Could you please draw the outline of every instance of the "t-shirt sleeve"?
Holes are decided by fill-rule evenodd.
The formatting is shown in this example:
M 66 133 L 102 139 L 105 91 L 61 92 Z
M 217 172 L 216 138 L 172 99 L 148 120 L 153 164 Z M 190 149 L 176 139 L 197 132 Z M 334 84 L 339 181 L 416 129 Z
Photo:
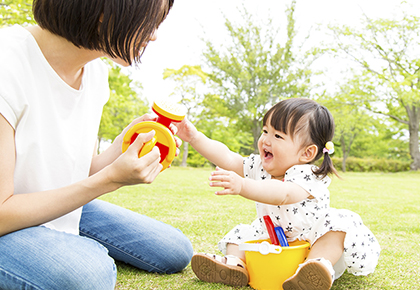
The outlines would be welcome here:
M 0 89 L 0 113 L 9 123 L 14 129 L 16 129 L 17 119 L 17 117 L 11 105 L 8 101 L 4 92 Z
M 322 179 L 318 178 L 313 172 L 312 169 L 315 167 L 311 165 L 299 165 L 291 167 L 286 173 L 284 180 L 286 182 L 292 182 L 299 185 L 318 201 L 328 195 L 328 187 L 331 181 L 329 177 L 327 176 Z

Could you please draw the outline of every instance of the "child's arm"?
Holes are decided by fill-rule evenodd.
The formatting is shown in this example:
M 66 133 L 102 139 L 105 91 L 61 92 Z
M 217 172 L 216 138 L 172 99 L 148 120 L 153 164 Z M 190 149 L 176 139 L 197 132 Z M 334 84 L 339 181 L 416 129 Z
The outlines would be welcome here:
M 185 142 L 187 142 L 200 154 L 208 160 L 214 164 L 224 169 L 233 171 L 243 177 L 243 157 L 240 155 L 229 150 L 227 146 L 222 143 L 208 138 L 203 133 L 199 132 L 193 124 L 185 118 L 181 123 L 175 123 L 178 129 L 177 135 Z
M 251 179 L 241 177 L 233 172 L 224 170 L 218 168 L 210 175 L 210 187 L 223 187 L 224 189 L 215 193 L 218 195 L 240 195 L 245 198 L 259 202 L 272 205 L 280 205 L 297 203 L 309 197 L 310 195 L 307 191 L 300 186 L 291 182 L 285 182 L 273 179 L 271 180 L 258 181 Z

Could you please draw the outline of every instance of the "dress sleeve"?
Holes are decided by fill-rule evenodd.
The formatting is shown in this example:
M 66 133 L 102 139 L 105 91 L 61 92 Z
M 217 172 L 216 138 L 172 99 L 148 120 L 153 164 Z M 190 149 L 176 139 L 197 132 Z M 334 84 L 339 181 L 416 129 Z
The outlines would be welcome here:
M 316 176 L 313 172 L 312 169 L 317 167 L 311 165 L 297 165 L 292 167 L 286 172 L 284 182 L 292 182 L 299 185 L 318 201 L 323 199 L 329 196 L 328 187 L 332 180 L 327 176 L 321 179 Z
M 256 158 L 254 154 L 252 154 L 249 156 L 244 158 L 243 161 L 243 166 L 244 176 L 245 178 L 256 179 L 255 176 L 255 170 L 254 170 L 256 166 L 255 161 Z

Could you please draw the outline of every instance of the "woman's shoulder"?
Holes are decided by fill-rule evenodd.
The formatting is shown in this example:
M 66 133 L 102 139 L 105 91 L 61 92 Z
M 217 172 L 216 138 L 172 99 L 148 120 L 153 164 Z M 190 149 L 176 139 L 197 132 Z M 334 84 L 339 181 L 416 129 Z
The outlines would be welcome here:
M 31 36 L 30 32 L 23 27 L 18 25 L 14 25 L 14 26 L 5 27 L 0 29 L 0 49 L 3 53 L 3 50 L 7 50 L 20 47 L 22 44 L 22 42 L 24 42 Z
M 22 69 L 26 67 L 31 60 L 29 56 L 30 52 L 36 48 L 36 41 L 32 37 L 29 31 L 22 27 L 17 25 L 13 26 L 0 29 L 0 61 L 2 69 L 0 70 L 0 74 L 3 73 L 2 76 L 3 79 L 8 76 L 12 76 L 14 71 L 18 72 L 19 78 L 22 78 L 22 73 L 26 72 Z

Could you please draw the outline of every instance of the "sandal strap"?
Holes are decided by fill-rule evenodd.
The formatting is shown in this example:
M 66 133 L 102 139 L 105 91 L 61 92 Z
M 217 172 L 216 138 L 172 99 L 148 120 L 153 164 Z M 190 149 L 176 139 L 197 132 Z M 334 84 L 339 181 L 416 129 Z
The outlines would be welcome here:
M 238 266 L 243 268 L 246 269 L 246 264 L 239 258 L 233 255 L 227 255 L 223 257 L 219 255 L 213 254 L 205 253 L 205 255 L 212 258 L 221 263 L 232 266 Z M 226 258 L 226 262 L 225 262 L 223 258 Z
M 222 256 L 214 254 L 205 253 L 205 255 L 214 259 L 219 262 L 224 263 L 223 258 Z
M 225 256 L 226 260 L 226 264 L 229 265 L 234 266 L 238 266 L 243 268 L 246 269 L 246 264 L 239 258 L 233 255 L 227 255 Z

